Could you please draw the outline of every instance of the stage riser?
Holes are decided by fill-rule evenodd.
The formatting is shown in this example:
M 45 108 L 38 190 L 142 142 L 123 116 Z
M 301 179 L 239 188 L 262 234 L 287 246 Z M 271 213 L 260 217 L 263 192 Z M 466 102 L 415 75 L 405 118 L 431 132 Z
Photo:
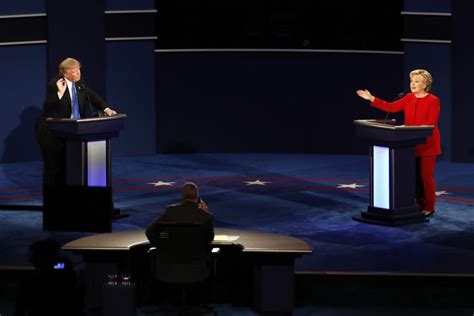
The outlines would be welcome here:
M 429 306 L 442 308 L 467 307 L 474 307 L 474 289 L 472 285 L 474 281 L 474 275 L 459 276 L 449 275 L 421 275 L 412 274 L 408 275 L 386 274 L 346 274 L 305 273 L 301 272 L 295 274 L 296 306 L 305 306 L 309 305 L 320 306 L 360 306 L 425 307 Z

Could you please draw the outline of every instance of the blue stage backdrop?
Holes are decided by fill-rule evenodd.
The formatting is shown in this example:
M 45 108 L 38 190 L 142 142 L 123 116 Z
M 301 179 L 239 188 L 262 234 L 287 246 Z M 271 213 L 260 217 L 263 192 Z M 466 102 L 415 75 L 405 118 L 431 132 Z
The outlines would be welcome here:
M 0 15 L 28 14 L 44 13 L 46 10 L 46 0 L 23 0 L 21 1 L 0 1 Z
M 58 0 L 48 0 L 47 14 L 48 28 L 48 73 L 51 78 L 58 74 L 58 65 L 65 57 L 72 57 L 81 61 L 82 67 L 82 75 L 89 87 L 101 95 L 105 95 L 105 45 L 104 40 L 105 36 L 104 15 L 105 7 L 104 0 L 88 1 Z M 82 21 L 85 23 L 71 23 L 71 21 Z M 65 7 L 69 11 L 65 15 Z
M 120 137 L 112 140 L 112 148 L 114 155 L 148 155 L 156 153 L 155 86 L 155 71 L 154 40 L 145 41 L 114 41 L 106 43 L 106 95 L 108 103 L 119 111 L 128 115 L 124 128 L 121 132 Z M 134 10 L 149 10 L 155 8 L 154 0 L 105 0 L 106 11 Z
M 105 0 L 106 11 L 107 10 L 137 10 L 154 9 L 155 7 L 154 0 L 142 0 L 138 1 L 134 0 Z
M 154 41 L 118 41 L 116 42 L 108 42 L 106 46 L 106 88 L 107 92 L 106 96 L 108 103 L 118 111 L 128 115 L 124 128 L 120 136 L 112 141 L 114 155 L 140 155 L 145 154 L 150 155 L 156 153 L 155 144 L 156 127 L 155 122 L 155 94 L 154 89 L 155 85 L 154 60 Z
M 35 137 L 35 128 L 36 120 L 41 110 L 46 84 L 46 45 L 29 45 L 27 46 L 14 46 L 0 47 L 0 66 L 4 80 L 0 86 L 1 104 L 2 113 L 0 116 L 0 162 L 12 162 L 38 160 L 40 159 L 39 150 Z

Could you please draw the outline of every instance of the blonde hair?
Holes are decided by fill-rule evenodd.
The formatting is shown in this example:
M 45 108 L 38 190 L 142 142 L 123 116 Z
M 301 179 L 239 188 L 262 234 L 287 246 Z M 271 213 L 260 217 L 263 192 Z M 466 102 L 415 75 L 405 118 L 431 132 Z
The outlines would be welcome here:
M 68 69 L 77 67 L 81 67 L 81 65 L 79 61 L 73 58 L 67 57 L 69 58 L 64 59 L 59 65 L 59 73 L 62 74 Z
M 409 76 L 411 80 L 413 76 L 417 75 L 421 76 L 423 83 L 426 84 L 425 92 L 430 92 L 432 88 L 433 80 L 432 76 L 427 70 L 421 69 L 414 69 L 416 70 L 412 70 L 409 75 Z

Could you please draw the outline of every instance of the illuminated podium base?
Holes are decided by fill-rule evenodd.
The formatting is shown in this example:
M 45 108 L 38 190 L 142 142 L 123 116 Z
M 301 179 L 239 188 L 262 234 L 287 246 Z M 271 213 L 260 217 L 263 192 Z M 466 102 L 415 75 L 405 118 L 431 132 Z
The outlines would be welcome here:
M 426 137 L 432 134 L 433 126 L 397 126 L 394 120 L 385 121 L 369 120 L 355 120 L 357 135 L 366 138 L 371 142 L 369 154 L 370 158 L 370 177 L 369 182 L 370 192 L 368 209 L 352 219 L 366 223 L 390 226 L 396 226 L 429 221 L 415 202 L 416 164 L 415 145 L 426 142 Z
M 376 207 L 368 206 L 368 210 L 364 212 L 357 216 L 353 216 L 353 219 L 357 221 L 366 223 L 373 224 L 388 226 L 397 226 L 415 223 L 421 223 L 429 221 L 420 210 L 417 206 L 398 210 L 397 211 L 378 208 Z

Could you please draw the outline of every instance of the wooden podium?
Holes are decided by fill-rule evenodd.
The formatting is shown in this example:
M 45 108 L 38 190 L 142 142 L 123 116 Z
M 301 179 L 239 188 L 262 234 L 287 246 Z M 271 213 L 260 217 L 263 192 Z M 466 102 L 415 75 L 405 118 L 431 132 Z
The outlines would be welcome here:
M 126 114 L 119 114 L 115 116 L 81 119 L 57 119 L 47 118 L 46 123 L 51 132 L 65 140 L 65 186 L 50 188 L 44 194 L 43 227 L 46 230 L 110 232 L 113 213 L 111 167 L 111 152 L 110 139 L 119 136 L 119 132 L 123 127 L 126 118 Z
M 415 155 L 415 144 L 426 143 L 426 137 L 431 136 L 434 126 L 414 126 L 396 125 L 396 120 L 355 120 L 356 132 L 358 136 L 368 139 L 370 143 L 370 198 L 368 210 L 353 218 L 358 221 L 368 223 L 392 226 L 423 222 L 427 220 L 415 201 L 416 160 Z

